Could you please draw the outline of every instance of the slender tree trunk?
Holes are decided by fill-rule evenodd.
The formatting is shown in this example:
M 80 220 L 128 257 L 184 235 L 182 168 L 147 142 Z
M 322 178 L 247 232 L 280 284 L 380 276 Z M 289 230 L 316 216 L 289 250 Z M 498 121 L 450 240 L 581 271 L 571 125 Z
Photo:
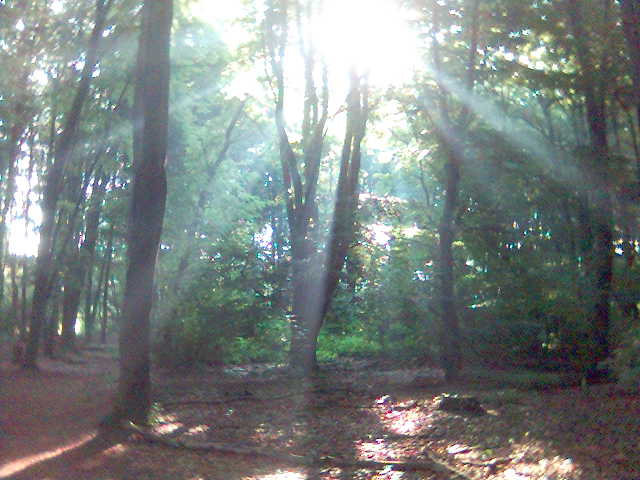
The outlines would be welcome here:
M 67 258 L 66 272 L 64 278 L 64 290 L 62 304 L 62 349 L 68 351 L 75 351 L 77 346 L 76 343 L 76 315 L 81 293 L 81 281 L 80 272 L 81 274 L 80 256 L 77 248 L 74 244 L 72 248 L 76 251 Z
M 68 278 L 65 284 L 65 298 L 63 318 L 64 331 L 69 333 L 62 336 L 64 348 L 75 349 L 75 327 L 78 312 L 84 283 L 93 260 L 97 239 L 100 214 L 108 180 L 108 176 L 98 175 L 93 185 L 90 205 L 86 217 L 86 225 L 84 238 L 81 246 L 69 260 L 67 272 Z M 73 329 L 74 335 L 69 332 Z
M 576 55 L 583 74 L 583 86 L 591 144 L 596 165 L 588 177 L 590 181 L 593 225 L 593 241 L 589 268 L 593 286 L 594 300 L 590 325 L 591 349 L 590 362 L 587 366 L 587 376 L 596 375 L 598 364 L 607 358 L 610 353 L 609 337 L 610 327 L 610 305 L 613 269 L 613 208 L 609 170 L 609 151 L 604 93 L 604 86 L 598 85 L 596 72 L 588 45 L 588 37 L 584 29 L 584 22 L 581 2 L 577 0 L 567 0 L 569 22 L 576 40 Z
M 104 345 L 107 341 L 107 335 L 109 312 L 108 306 L 109 292 L 109 287 L 111 276 L 111 270 L 113 259 L 113 231 L 111 231 L 107 249 L 107 257 L 106 264 L 103 287 L 102 302 L 101 332 L 101 343 Z
M 441 329 L 440 339 L 441 349 L 441 364 L 447 380 L 451 381 L 457 378 L 462 367 L 462 358 L 459 321 L 455 291 L 455 276 L 453 250 L 452 248 L 455 237 L 455 226 L 458 208 L 463 149 L 461 139 L 468 123 L 470 115 L 469 105 L 464 105 L 456 125 L 451 119 L 447 87 L 437 80 L 440 94 L 437 117 L 435 128 L 445 161 L 444 205 L 438 229 L 439 233 L 439 263 L 440 285 Z M 466 89 L 469 94 L 474 88 L 479 29 L 479 0 L 468 0 L 470 29 L 466 84 Z M 433 61 L 437 74 L 444 74 L 439 43 L 436 37 L 440 24 L 441 6 L 434 1 L 433 38 Z
M 16 327 L 16 326 L 21 327 L 19 320 L 20 316 L 19 295 L 19 290 L 17 278 L 18 263 L 18 259 L 16 255 L 11 255 L 9 259 L 10 270 L 11 286 L 12 299 L 11 306 L 11 317 L 13 326 Z M 22 331 L 22 328 L 19 328 L 20 332 Z
M 109 294 L 110 277 L 108 275 L 105 280 L 104 285 L 102 299 L 101 320 L 100 341 L 103 346 L 107 343 L 108 332 L 109 310 L 108 306 Z
M 29 274 L 27 257 L 25 256 L 22 260 L 21 290 L 21 300 L 20 304 L 21 308 L 20 312 L 21 326 L 21 330 L 20 335 L 22 340 L 25 341 L 27 338 L 27 325 L 28 321 L 27 302 L 27 291 Z
M 28 368 L 36 368 L 36 364 L 42 325 L 46 315 L 46 305 L 51 292 L 51 280 L 54 266 L 53 257 L 53 240 L 58 200 L 62 189 L 65 167 L 68 162 L 77 140 L 77 133 L 84 104 L 88 96 L 93 74 L 98 61 L 98 52 L 108 10 L 112 0 L 97 0 L 96 13 L 94 27 L 90 39 L 84 66 L 73 103 L 68 113 L 65 126 L 56 145 L 55 157 L 47 173 L 43 194 L 42 215 L 43 219 L 40 234 L 40 242 L 36 261 L 35 284 L 33 297 L 29 336 L 26 350 L 24 366 Z
M 302 13 L 311 18 L 317 11 L 311 3 L 304 6 L 296 4 L 296 15 L 301 54 L 304 60 L 304 72 L 305 95 L 303 112 L 301 149 L 293 146 L 289 139 L 284 116 L 285 88 L 284 59 L 288 40 L 288 3 L 269 2 L 266 17 L 266 42 L 276 86 L 275 118 L 279 144 L 284 193 L 290 234 L 293 294 L 291 324 L 290 367 L 305 375 L 311 374 L 316 366 L 316 354 L 318 335 L 337 284 L 337 280 L 353 235 L 353 213 L 356 207 L 360 164 L 360 146 L 366 125 L 366 88 L 361 88 L 359 77 L 354 72 L 347 108 L 348 118 L 341 165 L 342 191 L 338 193 L 334 221 L 327 251 L 319 255 L 319 217 L 317 199 L 318 182 L 325 137 L 325 128 L 328 117 L 329 92 L 326 65 L 318 66 L 317 54 L 312 37 L 302 30 Z M 315 77 L 318 71 L 322 72 L 321 86 L 317 86 Z
M 454 230 L 455 218 L 457 212 L 458 204 L 461 162 L 456 154 L 448 147 L 446 155 L 448 160 L 445 166 L 446 174 L 445 197 L 441 220 L 439 226 L 439 253 L 441 285 L 440 298 L 442 320 L 441 333 L 442 365 L 447 381 L 455 380 L 462 366 L 459 323 L 455 293 L 455 284 L 454 261 L 452 246 L 455 236 Z
M 45 355 L 49 358 L 53 358 L 56 354 L 56 347 L 58 334 L 59 318 L 59 292 L 54 292 L 52 295 L 51 308 L 51 312 L 44 321 L 43 342 Z
M 145 424 L 151 404 L 150 359 L 150 331 L 149 318 L 152 305 L 155 267 L 164 214 L 166 197 L 166 173 L 164 168 L 167 146 L 170 63 L 169 55 L 173 4 L 173 0 L 145 0 L 142 13 L 143 18 L 138 57 L 136 88 L 137 118 L 134 125 L 134 176 L 128 244 L 128 254 L 129 260 L 120 330 L 120 376 L 113 418 Z
M 94 260 L 92 260 L 87 272 L 86 284 L 84 300 L 84 311 L 85 333 L 84 343 L 88 345 L 93 341 L 93 336 L 95 328 L 95 322 L 94 313 L 92 309 L 93 303 L 92 301 L 94 293 L 93 282 L 94 272 L 93 274 L 94 266 Z
M 87 316 L 92 331 L 94 330 L 96 321 L 100 307 L 100 301 L 103 289 L 107 267 L 110 269 L 110 264 L 112 257 L 112 245 L 115 226 L 112 224 L 109 232 L 107 248 L 102 260 L 96 285 L 94 294 L 87 300 L 90 302 L 90 306 L 86 307 L 90 310 L 90 315 Z
M 8 227 L 10 210 L 14 202 L 14 198 L 16 189 L 16 175 L 18 167 L 20 152 L 24 143 L 23 135 L 26 129 L 23 125 L 17 125 L 12 128 L 11 140 L 11 149 L 4 193 L 4 200 L 0 217 L 0 304 L 4 302 L 5 281 L 4 274 L 5 258 L 8 249 L 7 240 Z

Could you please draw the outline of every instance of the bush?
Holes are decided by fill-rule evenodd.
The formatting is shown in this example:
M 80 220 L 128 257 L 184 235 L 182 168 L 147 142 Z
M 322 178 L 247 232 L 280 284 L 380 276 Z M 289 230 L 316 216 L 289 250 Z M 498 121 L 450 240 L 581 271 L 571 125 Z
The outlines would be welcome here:
M 319 345 L 317 355 L 318 361 L 329 361 L 334 360 L 340 357 L 355 357 L 360 358 L 380 355 L 382 345 L 367 338 L 363 333 L 360 334 L 330 335 L 321 335 L 319 339 Z
M 626 389 L 635 390 L 640 390 L 640 327 L 636 326 L 629 331 L 619 348 L 614 353 L 612 359 L 607 362 L 607 366 L 611 368 L 617 378 L 620 385 Z

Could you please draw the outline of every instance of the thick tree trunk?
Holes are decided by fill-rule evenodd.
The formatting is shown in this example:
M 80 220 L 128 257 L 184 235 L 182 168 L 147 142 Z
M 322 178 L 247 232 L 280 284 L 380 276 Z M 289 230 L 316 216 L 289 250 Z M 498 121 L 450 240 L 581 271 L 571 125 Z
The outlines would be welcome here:
M 137 120 L 134 125 L 134 163 L 135 171 L 128 243 L 128 265 L 120 333 L 120 375 L 117 396 L 114 407 L 114 418 L 130 420 L 135 423 L 145 424 L 151 404 L 150 379 L 150 329 L 149 320 L 152 303 L 156 259 L 159 246 L 166 201 L 166 184 L 165 161 L 167 145 L 170 62 L 169 55 L 173 0 L 145 0 L 142 13 L 143 18 L 138 57 L 136 88 Z
M 65 127 L 59 138 L 56 147 L 55 158 L 47 174 L 43 195 L 42 216 L 42 224 L 40 232 L 40 241 L 36 263 L 35 284 L 33 297 L 29 336 L 26 350 L 24 366 L 28 368 L 36 368 L 37 357 L 43 322 L 46 316 L 46 305 L 52 289 L 51 281 L 53 268 L 53 252 L 54 230 L 56 219 L 57 204 L 62 188 L 65 167 L 70 157 L 77 139 L 77 133 L 82 110 L 88 95 L 94 71 L 98 61 L 98 53 L 107 14 L 111 0 L 97 0 L 95 24 L 90 39 L 84 66 L 74 100 L 67 117 Z

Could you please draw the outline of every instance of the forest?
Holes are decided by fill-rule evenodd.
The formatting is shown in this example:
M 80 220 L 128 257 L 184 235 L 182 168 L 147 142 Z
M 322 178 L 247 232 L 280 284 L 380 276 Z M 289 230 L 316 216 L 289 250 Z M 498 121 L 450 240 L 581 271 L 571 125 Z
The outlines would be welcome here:
M 634 0 L 183 0 L 0 0 L 0 479 L 241 479 L 245 480 L 374 479 L 637 480 L 640 476 L 640 87 L 640 2 Z

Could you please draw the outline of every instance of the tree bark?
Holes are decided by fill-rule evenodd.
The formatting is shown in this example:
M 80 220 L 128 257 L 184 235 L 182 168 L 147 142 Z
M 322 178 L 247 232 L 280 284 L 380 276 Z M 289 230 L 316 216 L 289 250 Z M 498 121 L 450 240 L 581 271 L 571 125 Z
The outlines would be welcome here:
M 169 54 L 173 5 L 173 0 L 145 0 L 142 13 L 142 30 L 139 46 L 135 97 L 137 110 L 134 125 L 134 176 L 128 244 L 128 264 L 120 333 L 120 374 L 117 397 L 115 401 L 113 418 L 119 420 L 124 419 L 140 424 L 146 424 L 151 403 L 150 360 L 150 313 L 152 305 L 155 268 L 163 221 L 167 191 L 165 165 L 167 146 L 170 58 Z

